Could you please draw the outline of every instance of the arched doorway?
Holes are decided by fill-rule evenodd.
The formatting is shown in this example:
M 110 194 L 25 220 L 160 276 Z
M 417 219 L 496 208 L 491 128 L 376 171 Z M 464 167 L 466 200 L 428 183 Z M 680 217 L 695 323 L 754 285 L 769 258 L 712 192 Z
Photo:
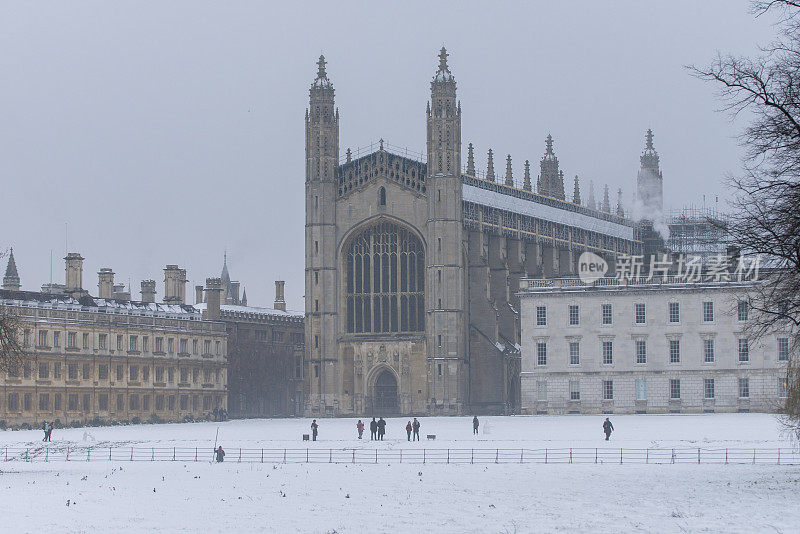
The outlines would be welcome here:
M 378 376 L 375 383 L 373 400 L 374 400 L 374 409 L 388 413 L 396 411 L 398 407 L 397 382 L 392 372 L 385 369 Z

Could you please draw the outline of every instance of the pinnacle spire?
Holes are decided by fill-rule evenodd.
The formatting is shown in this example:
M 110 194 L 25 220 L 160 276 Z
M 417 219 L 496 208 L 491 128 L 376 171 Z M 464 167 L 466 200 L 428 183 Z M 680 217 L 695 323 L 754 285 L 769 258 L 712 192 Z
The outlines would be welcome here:
M 445 47 L 442 47 L 439 54 L 439 64 L 438 69 L 434 77 L 433 82 L 454 82 L 454 78 L 451 72 L 447 63 L 447 58 L 449 55 L 447 52 Z
M 13 248 L 11 248 L 4 278 L 3 279 L 3 289 L 17 291 L 20 289 L 20 280 L 13 252 Z
M 620 189 L 619 187 L 618 192 L 616 214 L 621 217 L 624 217 L 623 200 L 623 195 L 621 187 Z
M 473 144 L 469 142 L 468 147 L 468 154 L 466 174 L 471 176 L 475 176 L 474 153 Z
M 573 198 L 572 200 L 573 204 L 581 205 L 580 189 L 579 184 L 579 179 L 578 175 L 575 175 L 574 180 L 574 185 Z
M 326 70 L 325 65 L 326 67 L 326 62 L 324 56 L 325 55 L 320 55 L 318 62 L 317 61 L 318 67 L 318 72 L 317 77 L 321 79 L 326 79 L 327 77 Z
M 530 161 L 526 159 L 524 167 L 524 181 L 523 188 L 528 191 L 532 191 L 532 187 L 530 173 Z
M 653 134 L 652 129 L 648 128 L 646 135 L 646 150 L 654 150 L 653 141 Z
M 505 185 L 510 186 L 514 186 L 512 170 L 512 161 L 510 153 L 507 157 L 507 162 L 505 180 Z
M 592 208 L 590 209 L 596 210 L 597 206 L 595 198 L 593 182 L 594 181 L 590 180 L 588 200 L 587 203 L 587 207 Z
M 495 181 L 495 175 L 493 161 L 493 152 L 491 148 L 488 151 L 488 159 L 486 179 L 491 181 Z
M 551 135 L 552 134 L 548 134 L 546 138 L 546 151 L 545 155 L 554 155 L 553 148 L 553 139 Z
M 608 185 L 605 185 L 604 192 L 602 207 L 601 211 L 608 213 L 612 212 L 611 211 L 609 195 L 609 189 Z

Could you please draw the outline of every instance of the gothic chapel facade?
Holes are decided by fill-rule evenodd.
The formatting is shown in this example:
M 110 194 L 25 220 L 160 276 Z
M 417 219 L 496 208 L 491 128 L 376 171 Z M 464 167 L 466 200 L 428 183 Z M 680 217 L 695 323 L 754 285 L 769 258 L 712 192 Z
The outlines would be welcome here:
M 574 274 L 577 253 L 587 249 L 608 257 L 638 251 L 631 220 L 563 201 L 563 173 L 554 157 L 547 171 L 562 180 L 539 194 L 532 192 L 526 163 L 525 187 L 514 188 L 509 155 L 505 184 L 475 176 L 471 144 L 466 174 L 461 167 L 461 108 L 456 96 L 456 82 L 442 48 L 427 110 L 427 160 L 420 161 L 385 150 L 383 144 L 373 153 L 354 159 L 349 154 L 339 162 L 339 115 L 334 102 L 334 88 L 326 73 L 324 57 L 320 57 L 306 115 L 306 313 L 307 415 L 354 415 L 502 413 L 517 409 L 519 401 L 519 280 L 526 277 Z

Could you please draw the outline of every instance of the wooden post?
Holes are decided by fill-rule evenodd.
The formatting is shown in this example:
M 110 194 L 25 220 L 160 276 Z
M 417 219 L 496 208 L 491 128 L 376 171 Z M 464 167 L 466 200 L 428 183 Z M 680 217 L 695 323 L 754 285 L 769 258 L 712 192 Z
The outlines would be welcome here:
M 573 458 L 573 450 L 571 447 L 570 450 L 569 463 L 572 464 Z
M 646 464 L 649 464 L 649 447 L 646 451 Z
M 620 464 L 624 463 L 623 462 L 623 450 L 624 449 L 620 448 Z
M 176 461 L 176 447 L 173 447 L 173 461 Z
M 134 451 L 133 447 L 131 447 L 130 460 L 131 461 L 133 461 L 133 453 L 134 455 L 133 451 Z
M 154 461 L 154 447 L 152 447 L 151 450 L 151 461 Z
M 524 453 L 524 449 L 521 449 L 520 454 L 520 464 L 524 463 L 523 462 Z
M 499 463 L 499 449 L 496 449 L 496 459 L 495 463 Z
M 307 447 L 306 463 L 309 463 L 309 450 Z
M 728 462 L 728 450 L 726 447 L 725 452 L 725 463 L 727 466 Z
M 778 447 L 777 460 L 778 465 L 780 465 L 781 455 L 781 449 L 779 448 Z
M 332 463 L 332 449 L 329 449 L 329 463 Z
M 263 463 L 263 461 L 264 451 L 262 447 L 261 452 L 261 463 Z
M 90 460 L 90 448 L 87 448 L 87 462 L 91 461 Z
M 196 446 L 195 457 L 195 462 L 199 461 L 198 460 L 198 450 Z
M 598 462 L 598 450 L 596 447 L 595 452 L 595 464 L 599 463 Z
M 546 447 L 545 452 L 545 464 L 549 463 L 548 462 L 548 450 Z
M 450 450 L 448 447 L 447 452 L 447 464 L 451 463 L 450 462 Z
M 426 449 L 423 449 L 423 464 L 427 463 L 426 462 Z
M 240 463 L 241 461 L 242 454 L 242 450 L 240 447 L 239 452 L 238 462 Z
M 283 460 L 284 465 L 286 462 L 286 449 L 284 449 Z
M 702 463 L 701 462 L 700 453 L 701 455 L 700 448 L 698 448 L 698 449 L 698 464 Z
M 112 447 L 109 447 L 109 462 L 112 458 Z
M 377 465 L 378 461 L 378 450 L 376 447 L 375 452 L 375 462 Z
M 66 461 L 69 461 L 69 446 L 67 446 L 66 451 Z M 27 449 L 26 451 L 26 456 L 27 454 Z
M 352 452 L 352 463 L 355 463 L 355 449 L 353 449 Z
M 756 462 L 756 450 L 754 447 L 753 452 L 753 464 L 757 463 Z
M 472 449 L 471 452 L 471 462 L 469 463 L 473 464 L 474 462 L 474 449 Z

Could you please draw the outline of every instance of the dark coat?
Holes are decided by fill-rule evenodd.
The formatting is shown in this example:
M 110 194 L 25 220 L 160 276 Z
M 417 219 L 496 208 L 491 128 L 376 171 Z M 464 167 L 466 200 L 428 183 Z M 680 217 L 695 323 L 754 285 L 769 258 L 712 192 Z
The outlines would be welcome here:
M 414 431 L 417 432 L 419 431 L 421 425 L 420 425 L 419 421 L 415 421 L 412 426 Z
M 378 430 L 381 432 L 385 432 L 386 422 L 386 421 L 381 418 L 377 423 Z
M 613 430 L 613 426 L 611 422 L 609 420 L 605 420 L 607 421 L 604 421 L 603 426 L 604 432 L 609 433 Z
M 378 427 L 378 423 L 374 420 L 370 422 L 370 431 L 372 432 L 376 432 Z

